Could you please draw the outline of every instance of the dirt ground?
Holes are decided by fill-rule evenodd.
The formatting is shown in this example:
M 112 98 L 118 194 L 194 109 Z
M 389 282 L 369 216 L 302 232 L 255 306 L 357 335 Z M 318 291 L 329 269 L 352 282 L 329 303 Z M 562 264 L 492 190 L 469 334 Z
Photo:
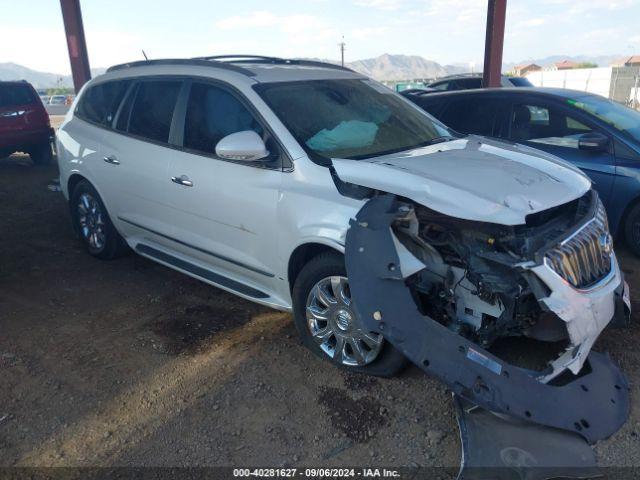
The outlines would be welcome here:
M 26 155 L 0 160 L 0 466 L 192 466 L 196 465 L 273 466 L 459 466 L 460 449 L 451 396 L 439 382 L 424 375 L 414 366 L 395 379 L 378 379 L 346 374 L 315 357 L 299 344 L 290 315 L 255 305 L 132 254 L 116 261 L 102 262 L 87 255 L 73 234 L 63 194 L 47 188 L 58 174 L 55 166 L 34 167 Z M 596 349 L 609 351 L 627 374 L 632 386 L 632 410 L 630 420 L 614 437 L 596 446 L 601 465 L 640 466 L 640 366 L 638 313 L 640 309 L 640 262 L 622 251 L 621 262 L 631 284 L 636 313 L 632 330 L 605 332 Z

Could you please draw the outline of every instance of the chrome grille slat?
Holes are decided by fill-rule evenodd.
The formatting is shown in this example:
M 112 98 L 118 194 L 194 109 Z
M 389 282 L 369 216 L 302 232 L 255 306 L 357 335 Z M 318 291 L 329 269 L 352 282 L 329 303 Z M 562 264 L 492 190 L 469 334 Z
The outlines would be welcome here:
M 597 208 L 593 219 L 572 235 L 545 253 L 545 259 L 548 265 L 559 275 L 576 288 L 588 288 L 607 276 L 611 270 L 611 257 L 610 238 L 606 213 L 601 202 L 598 198 Z

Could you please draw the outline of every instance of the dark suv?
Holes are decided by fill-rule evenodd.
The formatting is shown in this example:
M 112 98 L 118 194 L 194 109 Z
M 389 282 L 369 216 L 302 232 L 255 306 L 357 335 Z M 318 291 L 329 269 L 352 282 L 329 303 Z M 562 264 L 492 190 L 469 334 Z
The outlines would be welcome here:
M 34 163 L 49 163 L 52 158 L 52 142 L 54 133 L 51 127 L 49 117 L 41 101 L 34 88 L 28 83 L 24 81 L 17 81 L 13 82 L 0 81 L 0 159 L 8 156 L 17 151 L 29 153 Z

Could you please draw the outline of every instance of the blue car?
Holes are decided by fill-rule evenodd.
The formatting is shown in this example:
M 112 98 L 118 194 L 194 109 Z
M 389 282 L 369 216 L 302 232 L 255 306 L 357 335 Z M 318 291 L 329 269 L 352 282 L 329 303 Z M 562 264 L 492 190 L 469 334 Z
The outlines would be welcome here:
M 607 210 L 611 230 L 620 239 L 624 239 L 631 250 L 640 257 L 640 113 L 601 96 L 573 90 L 545 88 L 499 88 L 423 94 L 419 95 L 409 93 L 404 96 L 456 131 L 465 134 L 477 134 L 526 145 L 551 153 L 579 167 L 591 178 Z

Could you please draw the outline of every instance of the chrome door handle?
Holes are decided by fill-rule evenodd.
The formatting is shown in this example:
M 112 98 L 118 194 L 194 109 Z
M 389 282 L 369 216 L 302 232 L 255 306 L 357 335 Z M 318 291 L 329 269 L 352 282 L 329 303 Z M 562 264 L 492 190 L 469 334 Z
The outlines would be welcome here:
M 194 185 L 192 181 L 185 175 L 182 175 L 178 177 L 175 176 L 171 177 L 171 181 L 180 185 L 191 187 Z
M 103 161 L 107 163 L 115 165 L 119 165 L 120 163 L 115 156 L 111 155 L 103 157 Z

